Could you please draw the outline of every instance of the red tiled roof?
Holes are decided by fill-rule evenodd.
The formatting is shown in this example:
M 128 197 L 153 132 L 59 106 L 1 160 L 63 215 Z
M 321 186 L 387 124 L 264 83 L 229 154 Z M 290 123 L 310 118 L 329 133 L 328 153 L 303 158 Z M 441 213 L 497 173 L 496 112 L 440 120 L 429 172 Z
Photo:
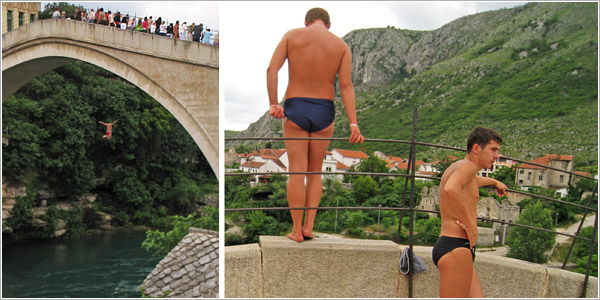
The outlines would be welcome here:
M 397 168 L 400 169 L 407 169 L 408 167 L 408 162 L 403 162 L 405 163 L 401 163 L 397 164 Z M 419 160 L 416 160 L 416 168 L 420 168 L 418 167 L 425 163 L 424 162 Z
M 562 161 L 572 161 L 574 156 L 570 155 L 547 154 L 543 156 L 535 159 L 529 162 L 547 166 L 549 166 L 551 161 L 557 160 Z M 525 163 L 517 166 L 518 168 L 537 169 L 543 169 L 542 167 Z
M 386 165 L 387 168 L 391 169 L 397 165 L 395 161 L 392 162 Z
M 368 158 L 368 154 L 367 156 L 364 152 L 358 151 L 347 150 L 339 149 L 334 149 L 334 151 L 336 151 L 342 155 L 343 157 L 360 158 Z
M 591 173 L 587 172 L 579 171 L 574 171 L 574 173 L 585 176 L 590 177 L 591 177 Z
M 337 164 L 336 169 L 339 170 L 347 170 L 350 168 L 344 164 L 340 162 L 337 162 Z
M 277 157 L 281 157 L 287 150 L 285 149 L 271 149 Z
M 437 172 L 427 171 L 417 171 L 416 174 L 426 176 L 433 176 L 437 174 Z
M 387 158 L 391 160 L 393 160 L 399 163 L 400 163 L 404 160 L 400 157 L 388 156 Z
M 240 166 L 241 167 L 258 168 L 259 168 L 265 164 L 264 162 L 248 161 L 247 161 Z

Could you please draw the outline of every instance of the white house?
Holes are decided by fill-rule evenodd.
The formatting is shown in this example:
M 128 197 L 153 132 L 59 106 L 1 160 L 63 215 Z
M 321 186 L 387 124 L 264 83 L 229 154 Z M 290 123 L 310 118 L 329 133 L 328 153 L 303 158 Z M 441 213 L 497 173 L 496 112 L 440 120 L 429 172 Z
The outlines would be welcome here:
M 515 178 L 516 183 L 519 187 L 526 186 L 539 186 L 545 188 L 550 188 L 558 191 L 566 187 L 567 189 L 571 174 L 544 168 L 539 166 L 525 163 L 517 166 L 517 170 Z M 533 163 L 558 169 L 564 170 L 569 172 L 573 172 L 573 155 L 566 155 L 548 154 L 531 161 Z
M 333 149 L 332 151 L 332 155 L 334 159 L 343 164 L 347 166 L 351 166 L 356 165 L 360 163 L 362 159 L 364 159 L 368 158 L 368 155 L 363 152 L 359 151 L 346 150 L 340 149 Z

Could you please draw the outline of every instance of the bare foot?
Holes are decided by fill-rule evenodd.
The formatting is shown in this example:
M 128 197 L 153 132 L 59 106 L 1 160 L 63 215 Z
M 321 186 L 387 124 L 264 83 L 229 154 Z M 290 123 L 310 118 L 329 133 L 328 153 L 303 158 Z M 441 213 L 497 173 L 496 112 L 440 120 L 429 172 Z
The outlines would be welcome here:
M 314 237 L 312 231 L 313 230 L 307 230 L 303 228 L 302 233 L 303 237 L 306 239 L 313 239 Z
M 304 240 L 304 238 L 302 234 L 296 234 L 293 232 L 287 235 L 288 238 L 297 242 L 303 242 Z

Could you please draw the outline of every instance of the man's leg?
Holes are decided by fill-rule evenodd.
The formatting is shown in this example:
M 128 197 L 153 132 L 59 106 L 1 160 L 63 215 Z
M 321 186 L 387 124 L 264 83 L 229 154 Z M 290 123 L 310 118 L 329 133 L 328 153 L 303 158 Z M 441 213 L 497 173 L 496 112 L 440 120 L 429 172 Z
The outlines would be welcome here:
M 473 267 L 473 272 L 470 290 L 469 295 L 470 298 L 484 298 L 481 285 L 477 274 L 474 268 Z
M 465 298 L 470 296 L 474 268 L 473 267 L 472 255 L 470 249 L 459 247 L 443 255 L 438 262 L 438 266 L 440 274 L 440 297 L 447 298 Z
M 330 140 L 312 140 L 309 142 L 308 163 L 308 172 L 321 172 L 324 157 L 330 143 Z M 322 196 L 322 185 L 321 174 L 317 175 L 307 175 L 306 200 L 306 207 L 318 207 Z M 314 221 L 317 211 L 318 210 L 306 210 L 306 213 L 302 232 L 304 237 L 309 238 L 313 238 L 313 233 Z M 310 133 L 310 137 L 323 138 L 332 136 L 334 127 L 333 122 L 330 126 L 318 132 Z
M 309 140 L 285 140 L 285 146 L 288 153 L 289 167 L 289 172 L 306 172 L 308 163 L 308 150 Z M 288 204 L 290 208 L 295 207 L 304 207 L 306 199 L 305 175 L 290 175 L 287 190 L 287 194 Z M 290 210 L 293 224 L 293 229 L 291 233 L 286 236 L 295 241 L 300 242 L 304 240 L 302 233 L 302 221 L 304 210 Z M 308 137 L 309 133 L 299 127 L 287 118 L 283 120 L 283 131 L 284 137 Z

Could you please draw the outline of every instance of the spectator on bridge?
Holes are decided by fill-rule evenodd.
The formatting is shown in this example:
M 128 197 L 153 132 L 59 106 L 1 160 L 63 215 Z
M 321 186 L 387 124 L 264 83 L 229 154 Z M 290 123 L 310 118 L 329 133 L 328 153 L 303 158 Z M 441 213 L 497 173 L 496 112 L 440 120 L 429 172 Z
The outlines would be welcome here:
M 160 33 L 160 27 L 162 24 L 162 18 L 160 17 L 158 17 L 156 21 L 156 27 L 155 34 L 159 35 Z
M 73 16 L 72 19 L 77 21 L 81 21 L 81 17 L 80 13 L 81 11 L 79 7 L 73 12 Z
M 138 18 L 135 26 L 135 31 L 139 32 L 143 32 L 143 22 L 141 18 Z
M 218 46 L 219 44 L 219 33 L 217 32 L 216 36 L 214 38 L 213 44 Z
M 133 17 L 129 19 L 127 25 L 127 30 L 132 30 L 134 29 L 135 17 Z
M 61 14 L 58 7 L 57 7 L 52 15 L 52 19 L 60 19 Z
M 150 26 L 150 34 L 154 34 L 157 30 L 156 29 L 156 22 L 154 21 L 153 20 Z
M 82 10 L 81 13 L 81 20 L 82 22 L 86 22 L 88 21 L 87 18 L 87 12 L 84 10 Z
M 198 42 L 200 41 L 201 36 L 203 28 L 202 23 L 199 23 L 201 24 L 195 26 L 193 30 L 193 41 Z
M 142 32 L 147 33 L 148 33 L 148 18 L 146 17 L 144 17 L 144 19 L 142 23 Z
M 114 18 L 114 14 L 110 11 L 108 11 L 107 17 L 108 21 L 108 25 L 112 27 L 115 27 L 116 25 Z
M 179 31 L 179 35 L 181 40 L 187 40 L 187 27 L 188 27 L 186 22 L 184 21 L 182 25 L 180 27 Z
M 179 21 L 178 19 L 173 27 L 173 36 L 175 39 L 179 39 Z
M 148 32 L 149 34 L 151 30 L 151 26 L 154 21 L 151 15 L 149 18 L 148 16 Z
M 195 26 L 195 25 L 194 21 L 190 26 L 187 26 L 187 39 L 188 41 L 192 41 L 193 39 L 193 30 Z
M 126 30 L 128 26 L 129 18 L 128 14 L 124 16 L 121 20 L 121 21 L 120 25 L 121 29 Z
M 120 25 L 121 21 L 122 21 L 120 12 L 118 11 L 117 11 L 114 16 L 113 19 L 114 17 L 114 22 L 116 27 L 120 27 Z
M 210 39 L 212 35 L 213 34 L 209 31 L 211 30 L 207 28 L 207 30 L 203 33 L 202 42 L 203 43 L 211 44 L 210 43 Z
M 106 19 L 106 15 L 102 8 L 101 7 L 98 15 L 98 19 L 97 20 L 98 24 L 103 25 L 108 25 L 108 23 Z
M 163 20 L 161 25 L 160 23 L 159 30 L 159 35 L 164 36 L 166 36 L 166 28 L 167 28 L 165 20 L 164 22 Z
M 101 8 L 97 10 L 95 14 L 94 21 L 94 23 L 99 24 L 100 24 L 100 12 L 102 8 Z
M 173 23 L 171 23 L 167 26 L 166 31 L 166 35 L 171 38 L 173 37 Z
M 95 19 L 95 14 L 94 9 L 91 9 L 87 16 L 87 21 L 90 23 L 94 23 Z

